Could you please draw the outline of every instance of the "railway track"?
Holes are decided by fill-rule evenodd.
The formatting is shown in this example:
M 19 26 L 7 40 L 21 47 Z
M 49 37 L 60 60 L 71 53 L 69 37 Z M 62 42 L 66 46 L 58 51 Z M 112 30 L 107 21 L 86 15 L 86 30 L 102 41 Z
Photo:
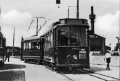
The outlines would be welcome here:
M 83 70 L 79 70 L 81 73 L 77 74 L 77 78 L 80 78 L 79 80 L 74 78 L 75 75 L 76 77 L 76 74 L 71 74 L 72 76 L 72 78 L 69 74 L 61 73 L 60 74 L 65 77 L 68 81 L 79 81 L 81 79 L 81 75 L 82 74 L 84 73 L 84 75 L 85 73 L 87 77 L 86 78 L 89 78 L 87 79 L 91 78 L 96 79 L 94 80 L 98 79 L 98 81 L 120 81 L 120 79 L 115 77 L 110 76 L 98 73 L 94 73 L 90 71 Z M 93 79 L 92 81 L 94 81 Z M 87 80 L 86 79 L 86 81 L 87 81 Z M 89 81 L 90 81 L 91 80 L 89 80 Z M 88 77 L 88 76 L 89 76 L 89 77 Z

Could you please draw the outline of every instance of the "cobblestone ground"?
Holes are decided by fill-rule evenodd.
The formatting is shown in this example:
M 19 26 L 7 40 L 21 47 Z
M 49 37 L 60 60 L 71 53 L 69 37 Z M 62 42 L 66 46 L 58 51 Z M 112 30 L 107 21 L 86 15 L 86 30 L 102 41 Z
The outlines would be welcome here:
M 4 66 L 0 67 L 0 81 L 118 81 L 120 80 L 119 76 L 120 70 L 120 64 L 118 55 L 117 57 L 114 56 L 113 58 L 112 56 L 111 69 L 110 71 L 106 71 L 105 69 L 106 65 L 104 60 L 104 56 L 90 56 L 90 62 L 91 70 L 95 72 L 95 73 L 90 74 L 86 73 L 74 73 L 76 74 L 72 73 L 66 74 L 67 73 L 62 74 L 64 73 L 58 73 L 54 71 L 52 71 L 45 67 L 45 66 L 34 64 L 25 63 L 21 61 L 18 59 L 14 58 L 10 58 L 10 62 L 6 62 L 6 64 Z M 108 76 L 110 76 L 108 77 L 102 76 L 101 80 L 100 78 L 100 74 Z M 97 75 L 93 76 L 95 75 L 92 75 L 96 73 L 97 74 L 98 72 L 99 76 L 95 77 Z M 112 77 L 114 78 L 109 78 Z
M 104 56 L 94 56 L 90 55 L 90 63 L 92 64 L 105 65 L 106 63 L 104 59 Z M 114 67 L 120 67 L 120 56 L 112 56 L 110 65 Z
M 110 71 L 106 71 L 105 69 L 106 67 L 106 63 L 104 59 L 104 56 L 90 56 L 90 62 L 92 71 L 93 70 L 97 73 L 105 74 L 106 75 L 118 78 L 120 78 L 120 56 L 112 56 L 112 57 L 110 65 L 111 70 Z

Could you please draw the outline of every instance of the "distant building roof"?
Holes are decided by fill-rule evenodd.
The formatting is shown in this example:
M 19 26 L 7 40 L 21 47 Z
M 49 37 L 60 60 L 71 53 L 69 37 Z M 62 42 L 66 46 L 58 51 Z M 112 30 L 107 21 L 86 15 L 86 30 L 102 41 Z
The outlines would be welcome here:
M 89 37 L 92 38 L 100 38 L 105 39 L 105 37 L 95 34 L 89 34 Z

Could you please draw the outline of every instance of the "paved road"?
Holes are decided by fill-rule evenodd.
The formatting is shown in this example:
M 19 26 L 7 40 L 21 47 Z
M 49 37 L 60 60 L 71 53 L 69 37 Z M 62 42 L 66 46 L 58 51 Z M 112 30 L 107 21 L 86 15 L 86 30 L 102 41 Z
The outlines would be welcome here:
M 6 63 L 5 66 L 1 67 L 0 68 L 0 81 L 119 81 L 119 68 L 117 67 L 111 67 L 111 71 L 106 71 L 105 69 L 105 65 L 101 65 L 91 64 L 91 70 L 95 72 L 96 73 L 86 72 L 78 70 L 74 72 L 66 73 L 58 73 L 50 70 L 46 67 L 41 65 L 33 64 L 31 64 L 25 63 L 19 60 L 20 59 L 11 58 L 9 63 Z

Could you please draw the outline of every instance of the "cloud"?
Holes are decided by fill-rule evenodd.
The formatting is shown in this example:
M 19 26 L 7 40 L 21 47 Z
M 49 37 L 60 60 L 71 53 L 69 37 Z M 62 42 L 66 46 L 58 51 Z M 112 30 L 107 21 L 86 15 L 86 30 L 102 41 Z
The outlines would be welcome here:
M 112 2 L 117 3 L 120 1 L 118 0 L 103 0 L 106 1 L 114 3 Z
M 26 12 L 21 12 L 17 10 L 12 10 L 6 13 L 2 13 L 0 19 L 0 23 L 2 28 L 2 32 L 5 37 L 6 37 L 7 45 L 11 46 L 12 45 L 13 37 L 13 32 L 14 26 L 16 31 L 15 34 L 16 32 L 15 42 L 15 46 L 20 46 L 21 36 L 25 33 L 29 23 L 31 20 L 32 15 L 30 13 Z
M 5 22 L 12 24 L 20 24 L 24 22 L 29 18 L 31 18 L 31 14 L 30 14 L 26 12 L 21 12 L 16 10 L 12 10 L 4 14 L 1 14 L 2 18 L 2 21 Z
M 117 37 L 119 33 L 118 34 L 119 30 L 119 25 L 120 11 L 118 11 L 114 14 L 109 13 L 102 16 L 98 16 L 96 20 L 95 27 L 95 29 L 96 33 L 101 35 L 105 37 L 106 37 L 106 44 L 109 45 L 110 43 L 114 46 L 117 41 L 116 39 L 116 35 Z
M 104 2 L 113 3 L 111 4 L 115 3 L 119 3 L 119 0 L 95 0 L 97 1 L 99 1 L 102 2 L 100 1 Z M 94 2 L 96 1 L 94 0 Z

